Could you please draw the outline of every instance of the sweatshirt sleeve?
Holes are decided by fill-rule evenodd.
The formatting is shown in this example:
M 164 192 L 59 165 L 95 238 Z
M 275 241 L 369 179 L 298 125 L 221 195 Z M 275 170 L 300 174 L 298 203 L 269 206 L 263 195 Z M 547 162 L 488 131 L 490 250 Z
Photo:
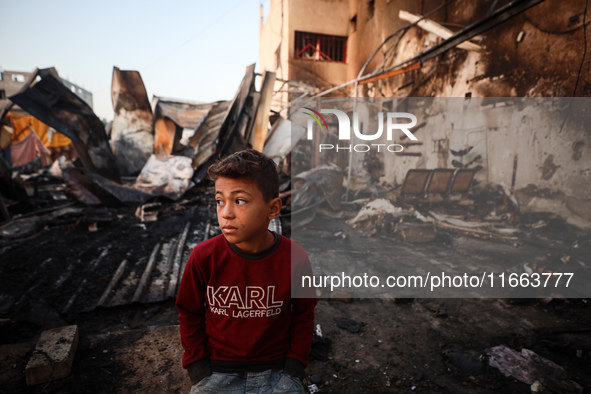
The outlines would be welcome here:
M 302 275 L 312 275 L 312 270 L 306 253 L 301 249 L 302 254 L 301 259 L 292 272 L 292 288 L 290 336 L 290 346 L 286 356 L 298 360 L 303 363 L 304 367 L 308 365 L 308 358 L 313 337 L 314 327 L 314 309 L 317 303 L 315 289 L 311 288 L 302 290 L 301 286 L 296 290 L 294 286 L 301 282 Z
M 184 352 L 182 361 L 182 365 L 185 369 L 190 365 L 198 361 L 209 357 L 209 353 L 207 347 L 207 338 L 205 322 L 205 308 L 206 284 L 202 273 L 199 269 L 197 258 L 196 248 L 191 254 L 188 261 L 181 280 L 175 305 L 179 313 L 179 318 L 181 342 Z

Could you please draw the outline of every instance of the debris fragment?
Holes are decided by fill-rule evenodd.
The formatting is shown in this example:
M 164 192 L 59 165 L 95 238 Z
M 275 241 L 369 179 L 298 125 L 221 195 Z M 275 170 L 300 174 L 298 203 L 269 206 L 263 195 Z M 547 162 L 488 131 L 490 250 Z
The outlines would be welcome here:
M 370 202 L 363 207 L 354 218 L 346 222 L 354 228 L 364 227 L 368 225 L 375 227 L 378 222 L 388 214 L 394 217 L 404 216 L 405 210 L 399 207 L 395 207 L 390 201 L 380 198 Z
M 162 203 L 149 203 L 141 206 L 137 208 L 135 215 L 137 217 L 143 222 L 149 222 L 158 220 L 158 216 L 162 210 Z
M 395 237 L 409 243 L 426 243 L 434 241 L 437 237 L 437 231 L 435 227 L 432 223 L 408 223 L 405 222 L 401 223 L 396 223 L 394 230 Z
M 35 349 L 26 367 L 26 380 L 28 387 L 55 379 L 66 377 L 70 372 L 76 349 L 79 335 L 77 325 L 72 325 L 44 331 L 41 335 L 38 341 Z
M 351 319 L 343 317 L 340 318 L 334 318 L 334 320 L 336 324 L 339 328 L 344 329 L 352 333 L 357 333 L 361 330 L 357 322 Z
M 582 387 L 575 382 L 568 379 L 568 375 L 562 367 L 528 349 L 524 348 L 519 352 L 503 345 L 494 347 L 484 350 L 483 358 L 487 360 L 490 366 L 497 369 L 506 377 L 511 377 L 529 385 L 533 385 L 536 382 L 553 391 L 566 392 L 583 392 Z
M 193 169 L 191 165 L 191 159 L 186 157 L 180 156 L 152 155 L 145 165 L 133 186 L 133 188 L 147 193 L 166 196 L 173 200 L 180 198 L 189 187 L 191 178 L 193 175 Z
M 322 336 L 322 330 L 320 324 L 318 324 L 317 323 L 315 332 L 317 336 L 322 338 L 323 334 Z

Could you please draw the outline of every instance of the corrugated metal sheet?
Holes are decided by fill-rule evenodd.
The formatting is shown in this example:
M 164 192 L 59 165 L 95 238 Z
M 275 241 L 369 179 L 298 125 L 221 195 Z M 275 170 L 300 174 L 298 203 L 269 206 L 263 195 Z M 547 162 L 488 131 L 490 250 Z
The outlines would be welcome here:
M 155 123 L 154 127 L 155 131 L 154 153 L 159 154 L 174 154 L 183 150 L 183 146 L 179 143 L 182 137 L 183 129 L 188 129 L 195 130 L 205 119 L 215 103 L 200 103 L 189 101 L 154 96 L 152 100 L 152 105 L 155 118 Z

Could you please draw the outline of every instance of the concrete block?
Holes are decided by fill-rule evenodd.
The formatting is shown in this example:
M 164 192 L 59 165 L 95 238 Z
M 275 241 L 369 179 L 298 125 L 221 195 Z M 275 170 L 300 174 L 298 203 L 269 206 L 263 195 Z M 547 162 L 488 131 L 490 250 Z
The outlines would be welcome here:
M 71 368 L 78 342 L 79 335 L 77 325 L 71 325 L 44 331 L 41 335 L 38 341 L 35 349 L 26 367 L 26 381 L 28 386 L 30 386 L 65 377 L 70 373 Z

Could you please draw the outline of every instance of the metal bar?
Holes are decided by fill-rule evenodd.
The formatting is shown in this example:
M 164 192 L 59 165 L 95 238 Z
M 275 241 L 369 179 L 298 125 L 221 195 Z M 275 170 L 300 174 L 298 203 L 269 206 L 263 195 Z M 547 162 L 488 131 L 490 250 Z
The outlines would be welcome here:
M 398 75 L 403 74 L 410 71 L 416 70 L 421 68 L 421 63 L 416 63 L 406 67 L 404 67 L 392 70 L 361 81 L 359 81 L 359 85 L 363 85 L 367 83 L 379 80 Z
M 176 237 L 173 237 L 169 242 L 162 245 L 160 254 L 164 257 L 160 262 L 156 264 L 156 270 L 160 273 L 158 277 L 153 276 L 147 293 L 144 297 L 144 302 L 155 302 L 163 300 L 166 293 L 166 288 L 167 280 L 172 260 L 176 249 L 177 243 Z
M 206 226 L 204 237 L 203 241 L 207 241 L 205 240 L 209 239 L 210 233 L 210 229 L 211 225 L 209 221 L 208 222 Z
M 10 220 L 10 215 L 4 203 L 2 198 L 0 198 L 0 222 Z
M 109 284 L 103 293 L 96 306 L 102 306 L 110 293 L 121 277 L 124 271 L 127 264 L 127 260 L 125 258 L 120 264 L 118 268 L 112 278 Z
M 122 280 L 120 288 L 116 291 L 114 295 L 111 299 L 106 306 L 114 306 L 121 305 L 130 303 L 126 301 L 126 297 L 130 292 L 129 290 L 133 288 L 137 285 L 138 279 L 136 272 L 138 267 L 146 258 L 144 257 L 137 262 L 136 262 L 128 276 Z
M 66 305 L 62 311 L 62 313 L 67 313 L 73 304 L 77 297 L 82 291 L 87 281 L 87 277 L 85 277 L 71 297 Z M 103 251 L 89 269 L 87 275 L 92 274 L 99 263 L 108 253 L 110 245 L 103 250 Z
M 167 290 L 166 297 L 171 299 L 175 295 L 177 287 L 179 281 L 179 277 L 181 274 L 180 269 L 182 257 L 184 246 L 186 242 L 187 237 L 190 226 L 190 222 L 187 222 L 184 229 L 181 234 L 178 242 L 171 275 Z
M 40 273 L 45 267 L 50 261 L 51 263 L 52 258 L 48 258 L 40 264 L 36 270 L 35 270 L 31 276 L 29 276 L 30 279 L 28 283 L 33 283 L 35 284 L 25 291 L 16 303 L 18 305 L 23 302 L 28 295 L 30 293 L 47 279 L 45 274 L 45 278 L 41 280 L 37 280 Z
M 22 215 L 17 218 L 20 219 L 29 217 L 34 216 L 38 216 L 42 214 L 58 210 L 72 206 L 78 203 L 77 201 L 73 201 L 60 205 L 42 209 L 25 214 Z M 3 223 L 0 227 L 1 228 L 4 226 L 8 224 L 9 223 Z
M 209 237 L 210 229 L 211 225 L 210 222 L 211 218 L 208 218 L 208 221 L 206 227 L 204 236 L 202 242 L 206 241 Z M 180 274 L 181 276 L 184 271 L 187 263 L 187 260 L 184 260 L 182 265 L 181 267 Z M 208 213 L 210 208 L 208 205 Z
M 143 291 L 147 283 L 153 269 L 156 256 L 161 244 L 157 243 L 153 250 L 142 276 L 139 284 L 133 297 L 132 302 L 137 302 L 140 298 Z
M 66 280 L 70 277 L 74 267 L 74 262 L 72 261 L 69 265 L 67 269 L 64 271 L 53 285 L 52 287 L 52 291 L 56 291 L 60 289 L 60 288 Z

